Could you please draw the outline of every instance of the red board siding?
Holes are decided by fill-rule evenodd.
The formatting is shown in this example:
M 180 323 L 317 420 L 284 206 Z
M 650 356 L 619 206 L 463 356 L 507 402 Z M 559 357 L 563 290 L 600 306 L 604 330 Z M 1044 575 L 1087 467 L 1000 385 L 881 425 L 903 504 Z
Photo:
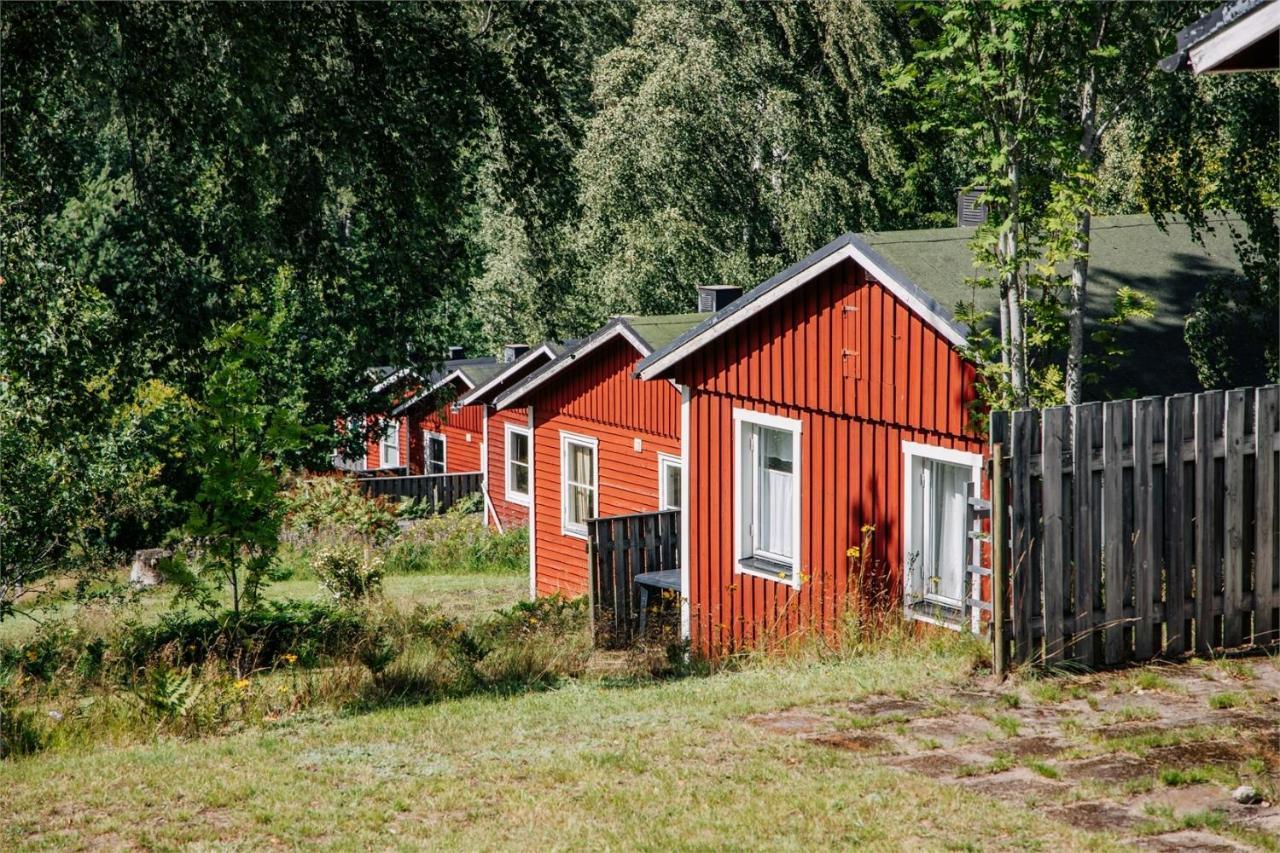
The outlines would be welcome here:
M 415 473 L 421 473 L 424 461 L 423 430 L 445 435 L 445 465 L 447 473 L 477 472 L 481 470 L 481 463 L 483 435 L 483 405 L 476 404 L 463 407 L 455 412 L 450 405 L 438 411 L 428 413 L 415 419 L 413 434 L 416 449 L 412 458 L 416 467 Z
M 783 640 L 809 630 L 834 635 L 850 601 L 848 548 L 859 543 L 863 524 L 875 526 L 872 559 L 885 566 L 890 591 L 901 594 L 903 441 L 918 442 L 981 453 L 985 445 L 965 427 L 976 372 L 942 337 L 852 261 L 839 265 L 685 361 L 677 368 L 677 381 L 691 385 L 689 453 L 689 537 L 691 634 L 695 647 L 713 656 L 738 647 Z M 733 411 L 736 407 L 801 420 L 801 588 L 733 572 Z
M 518 408 L 489 412 L 487 455 L 487 485 L 492 511 L 496 512 L 504 529 L 528 524 L 528 506 L 506 500 L 506 430 L 507 424 L 528 429 L 528 409 Z
M 668 381 L 646 382 L 633 378 L 632 371 L 640 356 L 628 343 L 617 339 L 555 378 L 534 400 L 534 457 L 536 594 L 546 595 L 558 592 L 574 596 L 587 593 L 586 540 L 562 533 L 560 432 L 564 431 L 597 439 L 598 478 L 597 511 L 604 516 L 656 510 L 658 506 L 658 453 L 679 455 L 680 394 Z M 635 438 L 641 439 L 641 451 L 635 451 Z

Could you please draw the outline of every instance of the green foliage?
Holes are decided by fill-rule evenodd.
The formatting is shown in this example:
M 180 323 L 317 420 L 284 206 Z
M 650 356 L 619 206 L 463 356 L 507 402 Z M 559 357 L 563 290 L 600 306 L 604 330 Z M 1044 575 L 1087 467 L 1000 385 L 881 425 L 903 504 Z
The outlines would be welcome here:
M 1207 281 L 1203 290 L 1196 295 L 1193 309 L 1186 319 L 1185 337 L 1199 382 L 1206 390 L 1265 384 L 1267 380 L 1265 349 L 1274 338 L 1272 323 L 1258 308 L 1255 290 L 1236 280 L 1214 277 Z
M 286 512 L 285 523 L 290 530 L 313 538 L 336 537 L 363 537 L 379 543 L 389 540 L 397 532 L 396 517 L 383 499 L 367 496 L 353 478 L 337 475 L 299 478 L 284 496 Z
M 512 574 L 525 572 L 528 568 L 528 529 L 520 526 L 499 534 L 486 528 L 480 515 L 455 508 L 446 513 L 424 519 L 408 529 L 386 552 L 384 566 L 386 574 Z
M 166 571 L 186 595 L 207 609 L 214 608 L 214 592 L 221 584 L 230 588 L 233 618 L 239 620 L 243 604 L 252 609 L 258 603 L 258 593 L 277 550 L 279 533 L 285 508 L 279 493 L 283 456 L 300 447 L 306 434 L 292 409 L 268 399 L 256 372 L 266 355 L 266 339 L 259 324 L 252 322 L 231 325 L 210 347 L 214 363 L 190 422 L 191 467 L 198 480 L 197 490 L 186 504 L 187 520 L 173 533 L 181 548 Z
M 145 710 L 162 720 L 170 720 L 186 716 L 200 695 L 200 686 L 193 682 L 191 670 L 181 670 L 164 665 L 159 665 L 151 668 L 144 680 L 134 687 L 134 693 Z
M 348 605 L 379 595 L 381 591 L 383 572 L 381 556 L 367 545 L 357 542 L 347 541 L 331 543 L 321 548 L 313 557 L 312 568 L 317 578 L 338 605 Z

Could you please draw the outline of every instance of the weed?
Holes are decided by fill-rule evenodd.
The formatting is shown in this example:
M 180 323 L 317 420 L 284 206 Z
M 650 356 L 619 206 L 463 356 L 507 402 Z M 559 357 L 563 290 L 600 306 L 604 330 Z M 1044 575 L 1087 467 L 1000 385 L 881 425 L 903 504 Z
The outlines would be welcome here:
M 1219 658 L 1215 662 L 1218 669 L 1225 675 L 1233 679 L 1241 681 L 1248 681 L 1256 679 L 1257 674 L 1251 662 L 1236 658 Z
M 1107 724 L 1156 720 L 1160 718 L 1159 712 L 1152 708 L 1134 705 L 1126 705 L 1115 711 L 1108 712 L 1102 716 L 1102 722 Z
M 1027 767 L 1039 775 L 1049 779 L 1056 780 L 1061 777 L 1061 773 L 1057 768 L 1042 761 L 1035 760 L 1027 763 Z
M 1013 693 L 1001 693 L 997 698 L 998 703 L 1012 709 L 1018 709 L 1021 705 L 1021 698 L 1019 694 L 1015 692 Z
M 1159 777 L 1161 783 L 1167 786 L 1173 787 L 1204 783 L 1212 780 L 1211 775 L 1202 768 L 1192 768 L 1183 770 L 1172 768 L 1166 768 L 1160 772 Z
M 1019 724 L 1016 718 L 1005 715 L 995 715 L 989 720 L 1008 737 L 1016 737 L 1019 731 Z
M 1246 703 L 1247 698 L 1243 693 L 1229 691 L 1215 694 L 1209 697 L 1208 702 L 1211 709 L 1218 710 L 1224 710 L 1241 706 Z

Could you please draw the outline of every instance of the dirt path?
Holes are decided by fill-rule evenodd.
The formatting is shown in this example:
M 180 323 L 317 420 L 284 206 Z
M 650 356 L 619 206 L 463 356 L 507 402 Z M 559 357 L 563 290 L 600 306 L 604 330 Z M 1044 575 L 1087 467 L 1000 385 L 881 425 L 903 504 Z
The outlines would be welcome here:
M 862 752 L 871 760 L 974 789 L 984 794 L 1036 808 L 1050 818 L 1084 829 L 1110 833 L 1150 851 L 1280 849 L 1280 659 L 1254 657 L 1151 666 L 1112 673 L 1025 680 L 997 686 L 977 683 L 939 696 L 876 696 L 844 704 L 792 709 L 749 719 L 763 728 L 830 747 Z M 1260 800 L 1250 804 L 1237 803 L 1231 793 L 1240 785 L 1252 786 Z

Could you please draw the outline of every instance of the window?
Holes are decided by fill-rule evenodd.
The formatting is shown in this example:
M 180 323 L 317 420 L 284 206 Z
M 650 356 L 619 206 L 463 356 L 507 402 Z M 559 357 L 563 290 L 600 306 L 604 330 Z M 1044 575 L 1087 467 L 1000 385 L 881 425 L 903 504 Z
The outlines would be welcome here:
M 562 483 L 562 533 L 582 537 L 587 536 L 586 521 L 597 515 L 597 443 L 595 439 L 561 433 Z
M 798 587 L 800 582 L 800 449 L 801 423 L 797 420 L 735 409 L 735 509 L 736 571 L 786 582 Z
M 681 490 L 682 468 L 680 460 L 676 457 L 665 454 L 658 454 L 659 492 L 659 510 L 677 510 L 681 508 Z
M 423 434 L 424 460 L 424 474 L 443 474 L 446 470 L 446 440 L 443 434 L 424 430 Z
M 508 424 L 505 429 L 506 491 L 507 501 L 527 505 L 530 500 L 530 431 Z
M 906 604 L 909 614 L 932 621 L 955 622 L 962 614 L 970 546 L 966 524 L 969 489 L 978 482 L 981 460 L 980 455 L 904 441 L 906 490 L 904 496 L 904 573 Z
M 400 428 L 398 420 L 392 420 L 385 428 L 379 446 L 380 468 L 394 468 L 400 466 Z

